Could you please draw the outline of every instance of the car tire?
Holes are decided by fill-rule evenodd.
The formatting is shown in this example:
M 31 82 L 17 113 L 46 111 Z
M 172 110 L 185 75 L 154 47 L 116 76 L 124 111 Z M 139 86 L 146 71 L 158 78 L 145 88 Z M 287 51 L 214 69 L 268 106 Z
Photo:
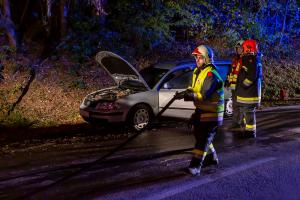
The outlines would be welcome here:
M 130 129 L 136 132 L 139 132 L 144 130 L 150 123 L 152 121 L 153 115 L 150 107 L 144 104 L 138 104 L 130 110 L 128 117 L 128 124 Z
M 225 108 L 224 115 L 227 117 L 231 117 L 233 114 L 233 103 L 232 98 L 230 98 L 226 100 L 225 103 Z
M 86 122 L 90 124 L 93 124 L 94 122 L 95 121 L 90 118 L 82 116 L 82 117 L 84 120 Z

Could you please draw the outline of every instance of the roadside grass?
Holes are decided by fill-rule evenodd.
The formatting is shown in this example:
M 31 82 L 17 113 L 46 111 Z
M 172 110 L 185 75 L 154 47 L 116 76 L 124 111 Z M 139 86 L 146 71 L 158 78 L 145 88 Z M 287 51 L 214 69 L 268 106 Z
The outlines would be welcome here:
M 262 95 L 263 99 L 268 100 L 280 100 L 280 90 L 285 90 L 287 98 L 292 99 L 297 98 L 297 94 L 299 97 L 300 85 L 300 62 L 292 61 L 277 61 L 273 59 L 264 59 L 263 68 L 263 86 Z
M 12 104 L 16 102 L 21 93 L 19 92 L 23 85 L 28 75 L 27 70 L 11 73 L 10 65 L 4 65 L 4 81 L 0 85 L 0 124 L 7 126 L 25 127 L 30 124 L 31 128 L 44 127 L 52 127 L 67 124 L 75 124 L 84 122 L 78 112 L 80 104 L 85 96 L 91 92 L 113 84 L 111 78 L 93 61 L 84 64 L 84 66 L 78 67 L 78 63 L 74 63 L 62 56 L 60 59 L 50 60 L 45 63 L 41 66 L 36 68 L 36 78 L 31 84 L 28 91 L 20 103 L 16 106 L 14 111 L 11 115 L 7 117 L 8 110 Z
M 23 128 L 27 128 L 31 126 L 34 122 L 31 120 L 23 116 L 20 112 L 16 111 L 17 112 L 13 112 L 8 116 L 1 122 L 3 126 L 8 127 Z

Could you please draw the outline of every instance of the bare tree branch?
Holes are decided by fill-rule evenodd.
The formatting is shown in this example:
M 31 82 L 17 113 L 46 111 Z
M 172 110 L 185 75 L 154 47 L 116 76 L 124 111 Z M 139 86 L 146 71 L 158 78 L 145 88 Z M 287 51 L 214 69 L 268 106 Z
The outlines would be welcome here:
M 94 6 L 97 12 L 97 15 L 102 16 L 104 16 L 108 15 L 104 9 L 105 6 L 107 2 L 107 0 L 89 0 L 89 4 Z
M 282 43 L 282 42 L 285 30 L 286 24 L 287 15 L 288 11 L 289 4 L 289 0 L 286 0 L 286 4 L 284 17 L 283 22 L 282 28 L 281 35 L 279 43 L 279 47 Z

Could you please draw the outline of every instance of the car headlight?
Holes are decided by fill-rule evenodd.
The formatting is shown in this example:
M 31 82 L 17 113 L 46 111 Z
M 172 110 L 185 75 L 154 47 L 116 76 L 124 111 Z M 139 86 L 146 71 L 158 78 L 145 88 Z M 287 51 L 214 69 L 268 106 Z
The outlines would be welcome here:
M 90 106 L 91 105 L 91 101 L 87 99 L 84 100 L 84 105 L 86 106 Z
M 120 109 L 120 105 L 118 103 L 114 102 L 99 102 L 96 107 L 96 110 L 105 111 L 115 111 Z

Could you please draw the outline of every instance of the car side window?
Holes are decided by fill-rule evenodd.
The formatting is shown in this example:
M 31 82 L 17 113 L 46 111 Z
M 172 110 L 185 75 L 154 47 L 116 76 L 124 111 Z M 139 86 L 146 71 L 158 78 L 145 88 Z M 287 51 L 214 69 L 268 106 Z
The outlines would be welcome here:
M 191 84 L 192 80 L 192 75 L 193 71 L 190 69 L 186 69 L 182 70 L 179 70 L 174 72 L 170 74 L 166 77 L 165 81 L 163 81 L 162 86 L 161 88 L 166 89 L 185 89 Z

